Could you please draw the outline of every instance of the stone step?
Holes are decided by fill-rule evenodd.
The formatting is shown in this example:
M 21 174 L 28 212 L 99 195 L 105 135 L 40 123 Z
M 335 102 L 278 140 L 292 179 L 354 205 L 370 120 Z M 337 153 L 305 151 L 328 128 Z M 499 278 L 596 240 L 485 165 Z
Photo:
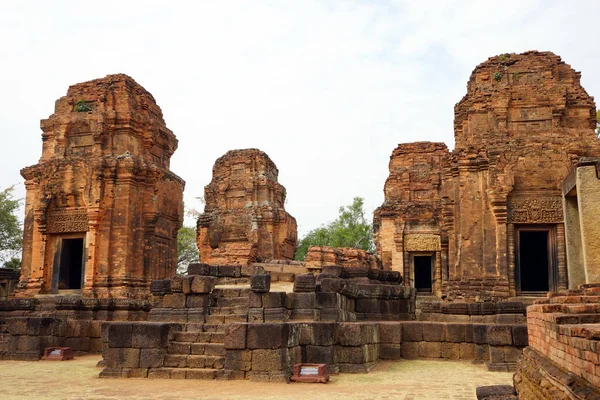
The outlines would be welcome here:
M 247 305 L 245 306 L 223 307 L 211 307 L 210 310 L 210 314 L 213 315 L 247 315 L 248 311 L 248 307 Z
M 195 355 L 166 354 L 164 363 L 166 367 L 177 368 L 209 368 L 222 369 L 224 365 L 224 356 Z
M 207 315 L 206 318 L 206 325 L 211 324 L 216 324 L 220 325 L 238 322 L 247 322 L 247 315 Z
M 213 332 L 191 331 L 185 331 L 183 332 L 176 332 L 174 336 L 174 342 L 179 342 L 202 343 L 224 343 L 224 332 Z
M 189 355 L 222 356 L 226 355 L 225 354 L 224 343 L 205 343 L 181 342 L 171 341 L 169 343 L 168 350 L 168 354 Z
M 215 307 L 234 307 L 241 306 L 248 307 L 249 300 L 248 297 L 214 297 L 212 305 Z
M 156 373 L 160 376 L 170 376 L 171 379 L 188 379 L 211 380 L 216 380 L 229 379 L 226 371 L 222 369 L 206 368 L 159 368 L 149 371 L 149 377 Z
M 237 298 L 242 297 L 249 297 L 251 292 L 251 288 L 215 288 L 212 293 L 213 297 L 229 297 L 229 298 L 233 297 Z

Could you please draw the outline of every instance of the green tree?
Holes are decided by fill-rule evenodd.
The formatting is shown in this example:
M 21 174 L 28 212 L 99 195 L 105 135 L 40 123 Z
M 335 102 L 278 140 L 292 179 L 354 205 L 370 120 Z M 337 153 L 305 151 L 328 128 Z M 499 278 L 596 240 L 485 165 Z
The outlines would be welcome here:
M 300 242 L 295 256 L 296 260 L 304 260 L 309 247 L 314 245 L 319 246 L 346 247 L 350 247 L 362 249 L 368 251 L 374 251 L 374 246 L 372 238 L 372 225 L 365 217 L 364 208 L 364 199 L 360 197 L 355 197 L 351 205 L 344 207 L 340 207 L 338 218 L 328 224 L 312 230 L 308 232 Z
M 178 250 L 177 263 L 177 273 L 183 273 L 187 270 L 187 266 L 191 263 L 197 262 L 199 259 L 199 254 L 196 242 L 196 229 L 188 226 L 182 226 L 178 232 L 177 241 Z
M 3 266 L 14 268 L 17 264 L 20 265 L 20 259 L 16 256 L 20 256 L 23 234 L 20 222 L 15 213 L 19 208 L 21 200 L 15 199 L 13 194 L 14 186 L 12 186 L 0 191 L 0 261 Z

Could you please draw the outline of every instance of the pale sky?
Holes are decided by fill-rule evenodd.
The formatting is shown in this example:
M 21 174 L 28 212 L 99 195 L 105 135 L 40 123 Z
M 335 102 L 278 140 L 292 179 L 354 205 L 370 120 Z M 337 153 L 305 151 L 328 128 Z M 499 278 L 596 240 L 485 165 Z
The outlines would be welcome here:
M 19 1 L 1 0 L 0 5 L 0 126 L 1 152 L 0 189 L 17 183 L 17 195 L 24 198 L 24 186 L 18 170 L 39 161 L 42 146 L 39 122 L 53 113 L 54 101 L 66 94 L 69 85 L 117 73 L 127 73 L 154 95 L 168 125 L 180 142 L 171 162 L 171 169 L 186 181 L 185 204 L 199 209 L 203 207 L 195 200 L 210 181 L 214 161 L 229 149 L 258 148 L 268 153 L 279 169 L 279 182 L 287 188 L 286 210 L 297 219 L 300 236 L 337 216 L 338 206 L 350 204 L 355 196 L 364 197 L 369 216 L 383 201 L 383 186 L 388 174 L 389 157 L 398 143 L 417 141 L 442 141 L 453 148 L 453 108 L 466 92 L 466 83 L 474 67 L 493 55 L 531 50 L 553 51 L 582 74 L 582 82 L 589 94 L 600 96 L 600 52 L 599 39 L 600 1 L 506 1 L 332 1 L 294 0 L 268 1 L 252 0 L 244 1 Z

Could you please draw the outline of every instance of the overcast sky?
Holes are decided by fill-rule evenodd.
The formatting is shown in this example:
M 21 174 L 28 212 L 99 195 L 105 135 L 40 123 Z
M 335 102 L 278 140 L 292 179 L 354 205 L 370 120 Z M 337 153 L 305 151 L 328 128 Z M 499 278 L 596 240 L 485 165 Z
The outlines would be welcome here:
M 453 148 L 453 107 L 465 93 L 467 80 L 476 65 L 497 54 L 533 50 L 552 50 L 582 74 L 582 83 L 591 95 L 600 96 L 599 1 L 465 1 L 314 1 L 310 0 L 266 1 L 67 1 L 0 1 L 0 124 L 1 152 L 0 189 L 16 183 L 18 197 L 24 197 L 24 186 L 18 170 L 39 161 L 42 145 L 39 121 L 53 113 L 54 101 L 65 95 L 69 85 L 117 73 L 127 73 L 154 95 L 168 125 L 180 142 L 171 162 L 171 169 L 186 181 L 185 204 L 200 209 L 204 207 L 195 200 L 210 181 L 214 161 L 229 149 L 258 148 L 268 153 L 279 169 L 279 180 L 288 190 L 286 209 L 297 219 L 300 235 L 336 217 L 339 206 L 351 203 L 354 196 L 365 197 L 368 215 L 383 202 L 383 186 L 388 173 L 389 156 L 398 143 L 416 141 L 442 141 Z

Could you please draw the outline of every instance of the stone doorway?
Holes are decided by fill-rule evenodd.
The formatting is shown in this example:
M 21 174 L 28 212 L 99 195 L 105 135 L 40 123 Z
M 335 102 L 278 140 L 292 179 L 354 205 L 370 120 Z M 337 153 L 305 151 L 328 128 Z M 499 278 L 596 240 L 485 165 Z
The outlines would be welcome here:
M 412 258 L 413 262 L 414 286 L 417 292 L 432 293 L 432 285 L 433 281 L 432 277 L 433 255 L 413 255 Z
M 516 230 L 517 238 L 517 261 L 516 259 L 517 271 L 516 277 L 518 291 L 522 294 L 533 293 L 545 293 L 552 290 L 556 290 L 556 266 L 554 230 L 549 227 L 524 227 Z
M 52 293 L 57 293 L 62 290 L 79 290 L 83 287 L 84 271 L 84 237 L 71 237 L 69 238 L 59 238 L 57 249 L 55 255 L 52 284 Z

